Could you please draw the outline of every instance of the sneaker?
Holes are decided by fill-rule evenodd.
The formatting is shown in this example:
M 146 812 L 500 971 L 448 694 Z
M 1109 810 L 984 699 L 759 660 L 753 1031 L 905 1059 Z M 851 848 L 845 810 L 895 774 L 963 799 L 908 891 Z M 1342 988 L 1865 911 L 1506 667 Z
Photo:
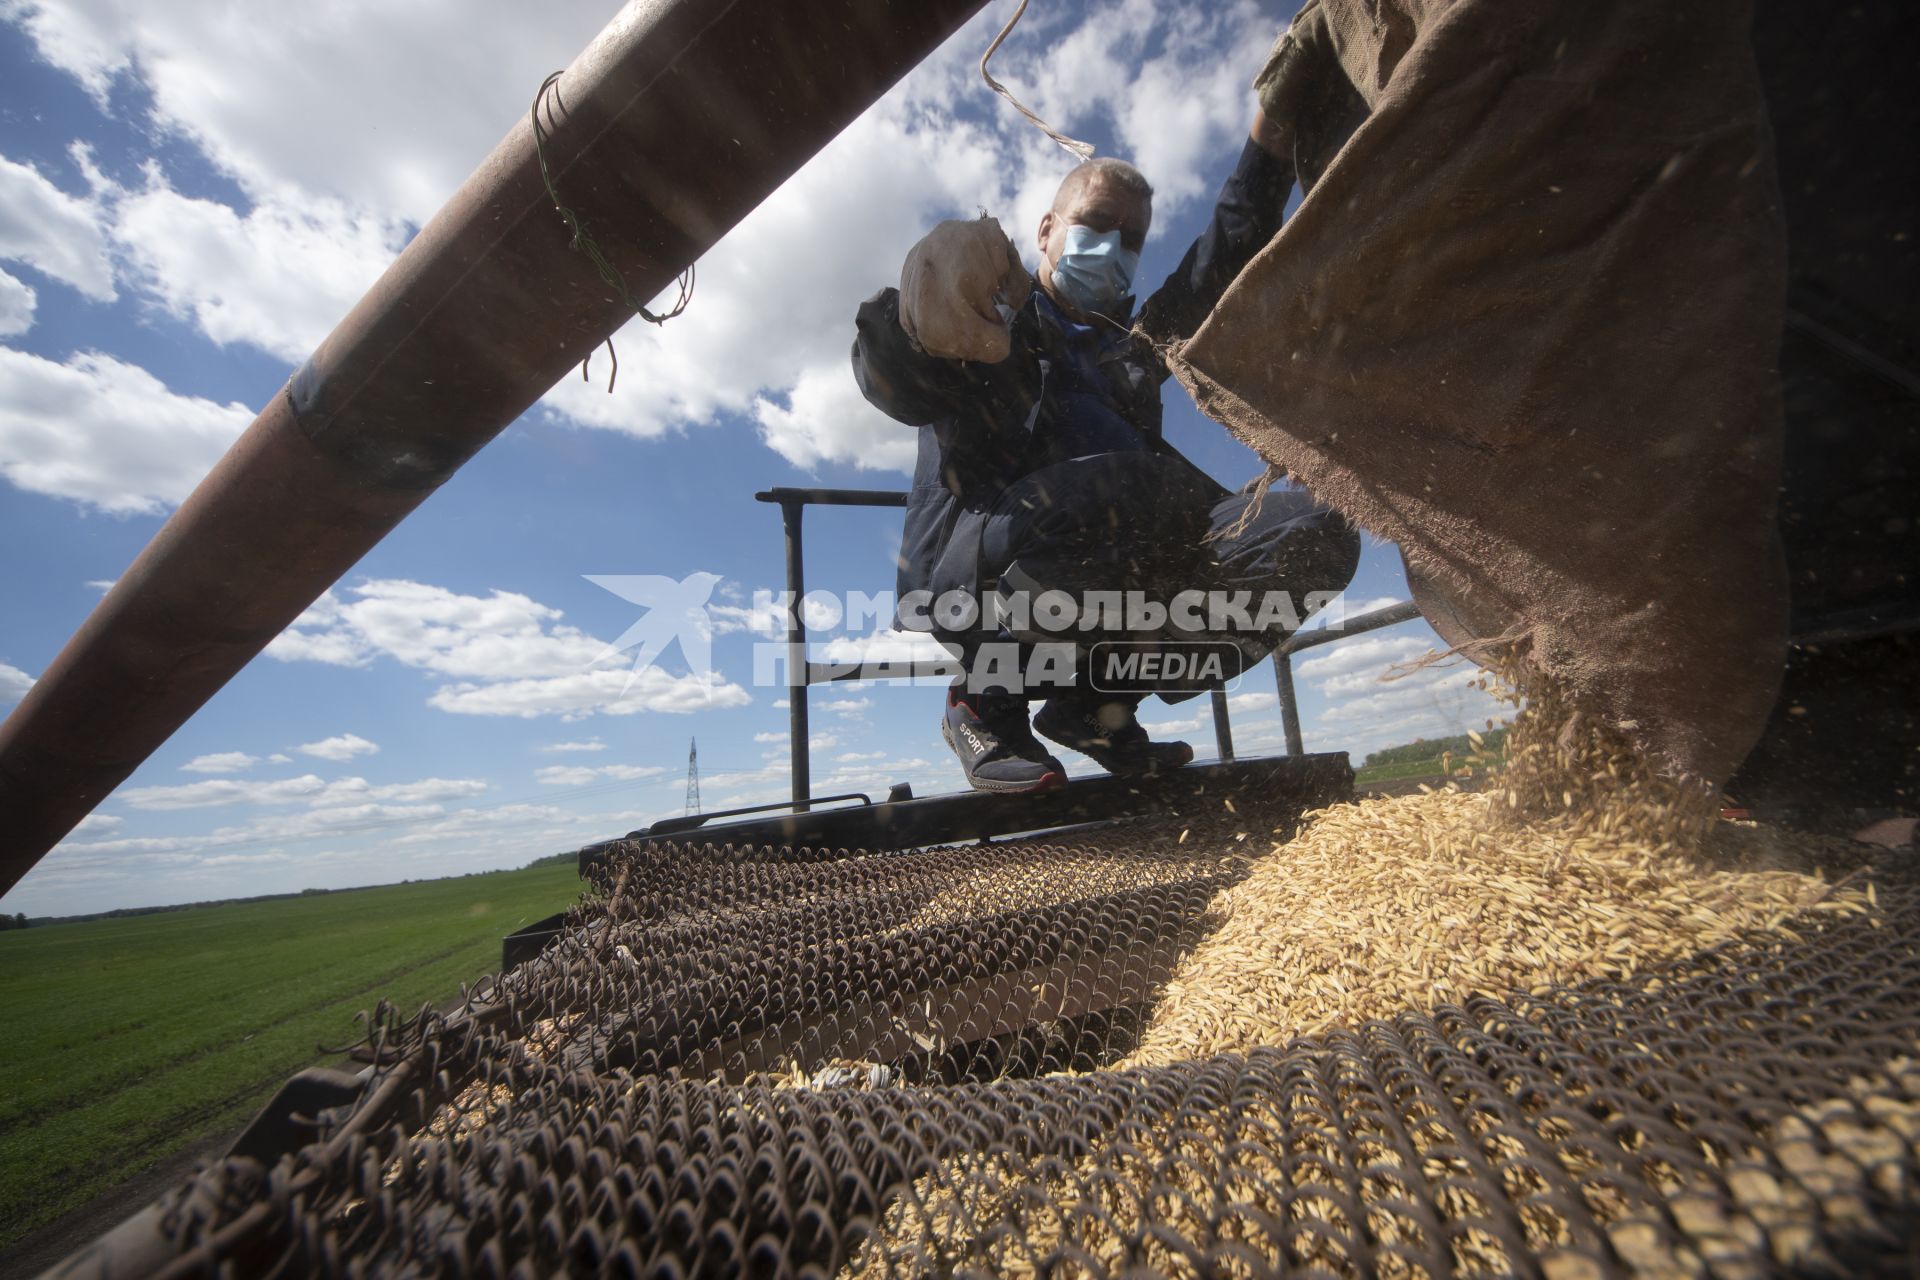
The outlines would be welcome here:
M 980 791 L 1020 793 L 1044 791 L 1063 786 L 1066 780 L 1065 768 L 1033 736 L 1024 699 L 989 695 L 961 702 L 950 690 L 942 726 L 943 737 L 960 760 L 969 785 Z
M 1141 775 L 1169 771 L 1191 763 L 1194 754 L 1190 745 L 1182 741 L 1154 743 L 1134 716 L 1137 699 L 1106 699 L 1078 692 L 1049 699 L 1033 721 L 1033 728 L 1054 742 L 1086 755 L 1114 775 Z

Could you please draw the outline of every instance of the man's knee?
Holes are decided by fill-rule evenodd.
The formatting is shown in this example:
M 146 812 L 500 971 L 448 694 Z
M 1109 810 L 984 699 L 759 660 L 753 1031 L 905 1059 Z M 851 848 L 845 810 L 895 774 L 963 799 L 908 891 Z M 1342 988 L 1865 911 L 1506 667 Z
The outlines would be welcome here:
M 981 558 L 988 574 L 999 574 L 1016 562 L 1063 580 L 1048 585 L 1068 589 L 1136 587 L 1142 574 L 1157 577 L 1164 566 L 1192 563 L 1207 529 L 1207 502 L 1180 468 L 1151 454 L 1099 455 L 1049 467 L 1004 492 L 987 520 Z M 1072 572 L 1059 573 L 1060 566 L 1071 566 Z
M 1357 571 L 1362 545 L 1359 532 L 1348 519 L 1332 509 L 1307 502 L 1293 502 L 1285 509 L 1259 513 L 1242 528 L 1218 537 L 1216 557 L 1222 576 L 1232 581 L 1280 586 L 1299 591 L 1341 590 Z M 1294 499 L 1305 495 L 1289 494 Z

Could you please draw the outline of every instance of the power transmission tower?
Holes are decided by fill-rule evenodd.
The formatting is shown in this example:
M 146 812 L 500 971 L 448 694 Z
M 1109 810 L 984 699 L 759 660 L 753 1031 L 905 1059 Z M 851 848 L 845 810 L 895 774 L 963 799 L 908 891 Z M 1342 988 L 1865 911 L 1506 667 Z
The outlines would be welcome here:
M 697 739 L 690 739 L 685 807 L 685 813 L 689 815 L 698 814 L 701 810 L 697 757 Z

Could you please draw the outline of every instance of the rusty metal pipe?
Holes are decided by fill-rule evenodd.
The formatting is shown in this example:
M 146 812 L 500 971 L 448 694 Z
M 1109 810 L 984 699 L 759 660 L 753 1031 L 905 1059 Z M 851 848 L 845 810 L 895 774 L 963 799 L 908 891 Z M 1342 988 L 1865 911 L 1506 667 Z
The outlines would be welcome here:
M 540 177 L 531 125 L 523 118 L 325 341 L 148 544 L 0 728 L 0 893 L 4 893 L 256 654 L 440 484 L 628 318 L 627 308 L 570 240 Z M 580 215 L 637 300 L 655 295 L 976 10 L 983 0 L 634 0 L 573 62 L 548 98 L 546 154 L 562 199 Z

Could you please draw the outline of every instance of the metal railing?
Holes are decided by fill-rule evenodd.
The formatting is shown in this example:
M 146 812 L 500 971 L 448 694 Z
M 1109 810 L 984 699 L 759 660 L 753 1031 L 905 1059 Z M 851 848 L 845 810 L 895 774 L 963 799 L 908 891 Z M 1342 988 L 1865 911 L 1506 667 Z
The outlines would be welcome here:
M 787 592 L 788 693 L 791 747 L 792 805 L 797 812 L 807 812 L 811 804 L 808 705 L 808 688 L 815 681 L 807 653 L 806 627 L 801 602 L 805 594 L 803 552 L 803 516 L 806 505 L 905 508 L 909 495 L 906 491 L 776 488 L 754 494 L 757 501 L 780 505 L 784 530 Z
M 843 669 L 837 664 L 812 662 L 807 655 L 807 629 L 801 604 L 805 592 L 803 518 L 807 505 L 905 508 L 909 496 L 906 491 L 778 487 L 754 494 L 757 501 L 781 506 L 786 562 L 789 724 L 791 744 L 792 808 L 805 813 L 813 802 L 810 793 L 808 690 L 813 684 L 861 678 L 861 669 Z M 1272 654 L 1286 751 L 1290 757 L 1305 754 L 1290 660 L 1297 652 L 1415 619 L 1421 615 L 1413 602 L 1404 601 L 1377 609 L 1344 623 L 1338 630 L 1327 628 L 1296 632 Z M 1209 692 L 1218 755 L 1223 762 L 1235 760 L 1226 692 L 1217 688 Z M 928 663 L 908 662 L 892 676 L 915 677 L 951 674 L 951 658 Z
M 1296 632 L 1276 650 L 1273 656 L 1278 697 L 1287 754 L 1299 755 L 1304 753 L 1297 699 L 1292 677 L 1291 657 L 1295 653 L 1408 621 L 1421 617 L 1418 608 L 1410 601 L 1402 601 L 1369 612 L 1342 624 L 1339 629 L 1325 628 Z

